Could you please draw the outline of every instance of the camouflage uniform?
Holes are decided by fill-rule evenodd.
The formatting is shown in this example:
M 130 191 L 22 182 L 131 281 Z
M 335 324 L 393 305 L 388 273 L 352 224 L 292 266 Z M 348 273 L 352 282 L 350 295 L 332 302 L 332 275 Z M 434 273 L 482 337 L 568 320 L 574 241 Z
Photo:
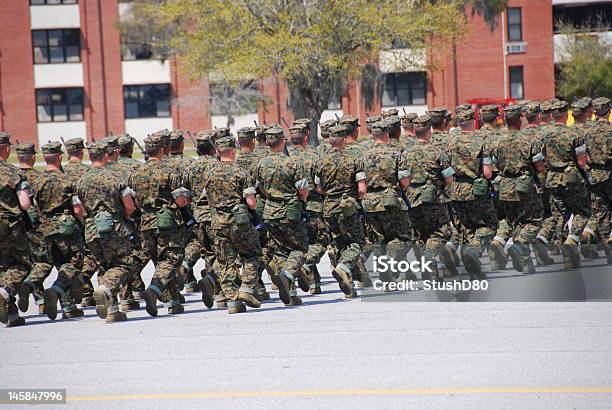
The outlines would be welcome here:
M 117 317 L 125 319 L 119 312 L 119 307 L 117 303 L 117 295 L 121 285 L 129 279 L 132 266 L 130 256 L 132 252 L 130 241 L 128 237 L 134 233 L 124 216 L 124 212 L 121 197 L 133 194 L 126 186 L 126 180 L 121 180 L 114 175 L 109 168 L 99 168 L 91 167 L 78 181 L 76 187 L 77 195 L 87 213 L 85 221 L 85 241 L 98 270 L 99 286 L 95 293 L 97 305 L 97 311 L 101 318 L 107 318 L 107 313 L 109 321 Z M 90 153 L 95 152 L 105 152 L 106 148 L 102 143 L 95 143 L 88 147 Z
M 494 152 L 500 177 L 500 196 L 513 237 L 513 245 L 509 248 L 508 252 L 512 258 L 515 269 L 528 273 L 536 272 L 530 255 L 530 246 L 534 241 L 541 225 L 543 212 L 541 201 L 536 188 L 536 173 L 533 163 L 544 160 L 539 144 L 534 144 L 527 135 L 517 130 L 504 130 Z M 510 106 L 505 109 L 506 120 L 521 118 L 521 106 Z
M 352 275 L 356 272 L 363 247 L 366 243 L 366 239 L 356 206 L 357 200 L 357 188 L 358 182 L 366 179 L 361 162 L 356 160 L 344 150 L 334 149 L 321 158 L 316 168 L 316 182 L 320 187 L 324 196 L 323 205 L 323 216 L 329 232 L 331 240 L 338 253 L 338 263 L 334 270 L 334 274 L 346 296 L 354 296 L 355 292 L 352 286 Z M 349 131 L 345 126 L 335 126 L 330 129 L 331 135 L 336 138 L 345 138 Z
M 453 170 L 446 155 L 441 149 L 434 147 L 432 143 L 417 139 L 412 149 L 404 152 L 400 160 L 399 169 L 399 176 L 400 180 L 406 177 L 410 178 L 410 185 L 404 190 L 411 206 L 410 213 L 413 226 L 419 236 L 419 240 L 425 243 L 423 255 L 426 261 L 431 261 L 437 276 L 437 269 L 434 257 L 438 255 L 446 243 L 450 240 L 452 232 L 448 210 L 443 200 L 442 187 L 443 183 L 441 179 L 452 176 Z M 430 127 L 430 117 L 425 115 L 415 119 L 415 127 Z
M 296 191 L 309 187 L 305 171 L 296 158 L 290 157 L 281 152 L 270 152 L 268 156 L 261 160 L 256 167 L 255 177 L 257 186 L 265 198 L 265 204 L 262 216 L 268 228 L 269 240 L 267 244 L 269 255 L 273 255 L 271 264 L 278 268 L 278 272 L 273 272 L 272 277 L 279 285 L 280 292 L 286 283 L 290 286 L 289 297 L 282 295 L 284 304 L 300 303 L 294 285 L 294 281 L 299 275 L 303 277 L 304 273 L 302 269 L 308 249 L 308 239 L 305 225 L 302 222 L 302 216 L 303 204 Z M 280 126 L 276 125 L 266 131 L 266 139 L 269 143 L 285 137 Z M 274 275 L 278 273 L 278 281 Z
M 23 319 L 19 318 L 15 298 L 20 285 L 32 267 L 29 252 L 29 248 L 17 193 L 21 191 L 29 191 L 30 187 L 25 179 L 19 175 L 16 168 L 0 159 L 0 321 L 8 326 L 16 326 L 24 323 Z M 10 145 L 10 134 L 0 131 L 0 145 Z
M 129 185 L 135 193 L 138 206 L 142 213 L 140 231 L 142 245 L 149 257 L 155 265 L 155 272 L 149 286 L 145 292 L 144 298 L 147 303 L 147 312 L 153 316 L 157 316 L 156 299 L 162 300 L 162 292 L 167 290 L 172 300 L 169 304 L 169 313 L 180 313 L 184 310 L 180 304 L 180 297 L 177 286 L 176 273 L 182 262 L 185 243 L 183 221 L 174 200 L 181 194 L 181 180 L 165 161 L 150 159 L 131 175 L 129 179 Z M 152 149 L 162 148 L 163 143 L 159 136 L 153 135 L 145 139 L 145 144 Z
M 78 202 L 74 190 L 74 181 L 59 170 L 45 170 L 34 187 L 35 200 L 40 220 L 40 229 L 44 237 L 48 260 L 58 271 L 58 276 L 51 288 L 45 291 L 45 312 L 49 318 L 55 319 L 57 298 L 60 295 L 65 317 L 82 316 L 82 311 L 77 309 L 74 303 L 73 291 L 83 268 L 84 250 L 84 238 L 82 228 L 72 213 L 72 207 Z M 28 279 L 34 290 L 42 285 L 48 270 L 46 264 L 36 264 L 32 270 Z M 50 143 L 42 147 L 43 153 L 54 154 L 61 154 L 61 145 L 57 143 Z
M 573 220 L 568 234 L 564 243 L 564 253 L 566 266 L 579 267 L 580 254 L 576 254 L 581 235 L 591 215 L 589 191 L 576 163 L 576 155 L 587 153 L 587 148 L 581 136 L 563 124 L 556 124 L 546 131 L 544 146 L 542 150 L 549 168 L 545 186 L 551 190 L 553 205 L 554 203 L 553 213 L 560 213 L 563 217 L 563 226 L 567 223 L 573 213 Z M 567 111 L 567 103 L 562 101 L 555 105 L 555 111 L 560 112 Z
M 479 258 L 482 254 L 481 241 L 478 234 L 481 229 L 497 226 L 497 220 L 489 194 L 488 183 L 482 173 L 483 166 L 492 164 L 491 154 L 483 139 L 469 131 L 463 131 L 455 136 L 447 146 L 447 151 L 451 166 L 455 171 L 454 182 L 448 191 L 452 200 L 453 217 L 454 225 L 460 234 L 461 252 L 461 258 L 466 269 L 471 276 L 477 278 L 483 276 Z M 470 109 L 460 113 L 459 121 L 473 121 L 473 113 Z

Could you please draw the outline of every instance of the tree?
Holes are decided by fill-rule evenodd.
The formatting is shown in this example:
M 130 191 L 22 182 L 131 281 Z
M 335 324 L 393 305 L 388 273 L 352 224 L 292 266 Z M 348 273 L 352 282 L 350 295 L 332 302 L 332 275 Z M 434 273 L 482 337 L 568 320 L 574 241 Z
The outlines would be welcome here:
M 585 96 L 612 96 L 612 77 L 611 73 L 612 61 L 612 48 L 601 33 L 605 33 L 609 25 L 599 20 L 577 28 L 565 23 L 559 23 L 560 32 L 563 36 L 558 50 L 561 61 L 558 65 L 557 88 L 557 94 L 568 101 Z
M 465 21 L 461 9 L 465 2 L 457 0 L 440 0 L 434 5 L 427 1 L 388 0 L 239 0 L 230 2 L 222 0 L 167 0 L 152 4 L 141 0 L 133 3 L 160 31 L 169 30 L 170 34 L 163 45 L 180 56 L 180 60 L 194 79 L 217 76 L 231 83 L 277 75 L 287 83 L 290 91 L 292 107 L 296 116 L 310 118 L 316 125 L 330 98 L 352 79 L 358 79 L 369 63 L 376 60 L 380 51 L 387 49 L 393 40 L 398 40 L 416 50 L 435 43 L 438 48 L 450 39 L 461 35 Z

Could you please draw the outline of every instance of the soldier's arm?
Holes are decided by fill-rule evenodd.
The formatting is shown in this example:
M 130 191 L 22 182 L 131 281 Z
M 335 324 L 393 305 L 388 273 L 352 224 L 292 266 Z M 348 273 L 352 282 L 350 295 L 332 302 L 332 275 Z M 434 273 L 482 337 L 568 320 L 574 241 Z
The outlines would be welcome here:
M 405 191 L 410 184 L 410 180 L 411 168 L 409 163 L 407 159 L 407 152 L 405 151 L 400 157 L 398 163 L 398 178 L 401 190 Z
M 294 162 L 294 177 L 295 181 L 294 185 L 297 191 L 299 198 L 304 202 L 306 202 L 310 188 L 308 182 L 305 168 Z
M 489 179 L 493 178 L 492 177 L 492 162 L 491 153 L 489 152 L 486 144 L 484 144 L 481 151 L 481 163 L 482 171 L 484 178 Z
M 31 195 L 32 197 L 33 192 L 31 187 L 25 178 L 17 176 L 18 180 L 15 186 L 20 207 L 24 212 L 32 206 Z
M 442 153 L 440 160 L 441 170 L 440 174 L 444 181 L 445 186 L 451 185 L 454 181 L 454 174 L 455 172 L 451 165 L 449 160 L 445 153 Z
M 355 163 L 355 180 L 357 183 L 357 195 L 358 199 L 362 199 L 367 193 L 367 175 L 366 175 L 364 162 L 359 158 Z

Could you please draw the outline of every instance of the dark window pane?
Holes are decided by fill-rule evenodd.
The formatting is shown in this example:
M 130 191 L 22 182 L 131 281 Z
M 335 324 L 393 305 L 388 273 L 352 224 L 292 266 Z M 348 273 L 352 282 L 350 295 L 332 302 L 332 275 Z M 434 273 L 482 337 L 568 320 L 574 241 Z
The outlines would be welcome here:
M 63 0 L 63 3 L 66 4 L 76 4 L 78 0 Z
M 50 47 L 49 50 L 50 63 L 59 63 L 64 62 L 64 58 L 63 49 L 62 47 Z
M 125 104 L 126 114 L 126 118 L 137 118 L 139 117 L 138 104 L 137 102 L 126 102 Z
M 521 10 L 518 8 L 512 8 L 508 9 L 508 20 L 509 24 L 520 24 L 521 22 Z
M 72 29 L 68 30 L 64 30 L 64 44 L 67 46 L 79 46 L 80 44 L 80 31 L 77 29 Z
M 509 41 L 520 41 L 521 39 L 521 28 L 519 27 L 510 27 L 509 36 Z
M 46 90 L 36 90 L 36 103 L 39 104 L 50 104 L 51 102 L 50 97 L 50 93 Z
M 63 104 L 61 105 L 54 105 L 53 108 L 53 121 L 67 121 L 68 119 L 68 115 L 67 106 Z
M 37 112 L 38 122 L 48 122 L 52 121 L 51 110 L 51 106 L 49 105 L 37 105 Z
M 61 4 L 61 0 L 47 0 L 47 4 L 52 5 Z
M 37 31 L 32 31 L 32 35 L 33 43 L 34 46 L 46 46 L 47 44 L 47 36 L 46 31 L 41 31 L 35 30 Z
M 524 98 L 524 94 L 523 71 L 523 67 L 510 67 L 510 94 L 511 98 L 522 99 Z
M 82 121 L 83 119 L 83 105 L 81 104 L 70 104 L 69 107 L 70 117 L 70 121 Z
M 48 38 L 49 46 L 59 46 L 63 44 L 63 35 L 62 30 L 49 30 L 48 33 Z
M 56 88 L 54 89 L 42 89 L 36 90 L 37 115 L 39 122 L 60 121 L 82 121 L 84 117 L 83 114 L 84 107 L 83 100 L 83 88 Z
M 70 46 L 65 48 L 66 56 L 66 62 L 79 62 L 80 60 L 80 52 L 79 47 Z
M 30 0 L 30 4 L 33 5 L 41 5 L 45 4 L 45 0 Z
M 417 89 L 413 89 L 412 96 L 412 105 L 425 105 L 426 103 L 426 93 L 425 88 L 415 88 Z
M 170 105 L 168 100 L 160 100 L 162 101 L 157 101 L 157 111 L 156 115 L 159 117 L 166 117 L 170 116 Z
M 39 64 L 49 63 L 48 62 L 48 49 L 43 47 L 35 47 L 34 50 L 34 63 Z

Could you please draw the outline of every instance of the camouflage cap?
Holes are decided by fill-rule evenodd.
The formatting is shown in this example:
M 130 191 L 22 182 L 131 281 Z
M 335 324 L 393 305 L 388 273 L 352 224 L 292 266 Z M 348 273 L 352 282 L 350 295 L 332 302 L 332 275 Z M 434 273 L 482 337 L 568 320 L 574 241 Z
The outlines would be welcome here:
M 610 109 L 611 100 L 609 98 L 605 97 L 599 97 L 597 98 L 596 98 L 592 101 L 592 105 L 593 109 L 597 112 L 604 112 Z
M 113 147 L 117 148 L 118 146 L 119 137 L 115 135 L 110 135 L 102 139 L 101 140 L 101 141 L 112 147 Z
M 462 111 L 465 110 L 472 109 L 471 104 L 465 103 L 463 104 L 457 105 L 455 109 L 455 113 L 457 114 Z
M 216 147 L 220 150 L 231 149 L 236 147 L 236 141 L 234 137 L 230 134 L 229 136 L 224 136 L 217 139 L 215 143 Z
M 448 112 L 448 110 L 444 107 L 436 107 L 429 110 L 428 110 L 427 114 L 430 118 L 430 122 L 434 124 L 435 125 L 442 123 L 446 116 Z
M 388 130 L 390 131 L 401 127 L 401 121 L 399 117 L 397 116 L 391 116 L 389 117 L 388 117 L 383 120 Z
M 290 134 L 304 134 L 308 133 L 308 128 L 309 130 L 308 124 L 300 123 L 294 123 L 288 130 Z
M 491 105 L 486 105 L 481 107 L 480 112 L 483 113 L 492 113 L 499 114 L 499 108 L 498 106 L 494 104 L 489 104 Z
M 535 101 L 533 101 L 526 103 L 523 107 L 523 111 L 527 114 L 536 114 L 541 112 L 541 106 L 539 102 Z
M 169 137 L 171 142 L 177 142 L 184 141 L 184 131 L 179 129 L 175 130 L 174 130 L 171 132 Z
M 17 145 L 15 149 L 18 155 L 19 154 L 35 154 L 36 152 L 36 148 L 34 144 L 32 143 L 22 143 Z
M 265 131 L 266 141 L 272 142 L 277 141 L 284 138 L 284 131 L 282 127 L 278 124 L 272 124 L 272 126 Z
M 569 107 L 569 103 L 568 102 L 560 100 L 553 104 L 553 110 L 559 113 L 568 111 Z
M 128 134 L 124 134 L 118 137 L 118 144 L 120 148 L 129 148 L 133 147 L 134 143 L 134 141 L 132 137 Z
M 591 106 L 593 99 L 589 97 L 583 97 L 578 100 L 589 105 L 590 106 Z
M 359 121 L 359 119 L 351 115 L 344 115 L 339 119 L 338 123 L 345 126 L 349 128 L 349 132 L 360 126 Z
M 231 132 L 230 128 L 224 127 L 220 127 L 222 128 L 217 128 L 213 130 L 213 138 L 215 141 L 220 138 L 228 136 L 232 135 L 231 134 Z
M 150 149 L 156 149 L 165 147 L 164 142 L 164 137 L 159 134 L 155 133 L 144 139 L 145 147 L 145 149 L 149 150 Z
M 90 155 L 91 153 L 96 154 L 102 154 L 107 152 L 107 144 L 102 141 L 97 141 L 99 142 L 93 142 L 87 145 L 87 150 L 89 151 Z
M 212 137 L 212 131 L 208 130 L 202 130 L 197 133 L 195 139 L 196 139 L 196 143 L 197 142 L 203 141 L 202 142 L 210 140 Z
M 373 123 L 371 127 L 372 133 L 377 134 L 384 133 L 388 132 L 388 128 L 386 122 L 384 121 L 380 121 Z
M 333 126 L 329 130 L 331 138 L 332 137 L 338 137 L 343 138 L 347 137 L 350 133 L 350 132 L 349 128 L 345 125 L 341 124 Z
M 251 127 L 243 127 L 237 130 L 237 137 L 240 139 L 251 139 L 255 137 L 256 129 L 257 128 Z
M 266 130 L 270 128 L 273 125 L 267 124 L 259 124 L 255 129 L 256 136 L 257 138 L 264 137 L 265 139 L 265 134 Z
M 396 108 L 392 108 L 382 112 L 382 116 L 383 118 L 387 118 L 393 116 L 398 116 L 399 114 L 399 110 Z
M 402 125 L 403 124 L 412 124 L 415 118 L 416 119 L 418 116 L 418 114 L 414 113 L 408 113 L 405 115 L 400 117 Z
M 545 100 L 540 102 L 540 108 L 542 113 L 546 113 L 546 114 L 550 113 L 554 110 L 553 106 L 550 102 L 550 101 Z
M 11 138 L 11 134 L 7 132 L 3 131 L 1 131 L 0 134 L 0 145 L 11 145 L 10 138 Z
M 334 119 L 330 119 L 320 123 L 321 132 L 321 136 L 323 137 L 327 137 L 330 135 L 329 130 L 331 127 L 335 126 L 337 122 Z
M 157 137 L 161 141 L 162 147 L 168 147 L 170 142 L 170 130 L 166 129 L 165 129 L 154 132 L 154 133 L 150 135 Z
M 572 103 L 571 106 L 573 113 L 580 115 L 585 113 L 591 106 L 591 104 L 590 99 L 586 100 L 585 99 L 581 99 Z
M 371 116 L 367 117 L 366 121 L 366 124 L 372 124 L 383 120 L 383 117 L 380 115 L 374 115 L 376 116 Z
M 459 122 L 463 122 L 470 121 L 474 119 L 474 111 L 471 109 L 465 109 L 467 110 L 462 110 L 457 113 L 456 117 Z
M 61 154 L 62 152 L 62 146 L 63 145 L 58 142 L 49 142 L 41 147 L 43 154 Z
M 294 120 L 292 125 L 301 124 L 305 124 L 309 125 L 311 121 L 310 120 L 309 118 L 299 118 L 301 119 L 296 119 Z
M 504 108 L 504 115 L 506 119 L 520 117 L 520 114 L 521 116 L 523 110 L 521 106 L 519 105 L 510 105 Z
M 85 147 L 83 138 L 72 138 L 65 141 L 66 146 L 66 150 L 70 153 L 71 152 L 83 150 Z
M 415 126 L 415 128 L 427 128 L 431 126 L 431 118 L 429 115 L 425 114 L 416 118 L 413 122 Z

